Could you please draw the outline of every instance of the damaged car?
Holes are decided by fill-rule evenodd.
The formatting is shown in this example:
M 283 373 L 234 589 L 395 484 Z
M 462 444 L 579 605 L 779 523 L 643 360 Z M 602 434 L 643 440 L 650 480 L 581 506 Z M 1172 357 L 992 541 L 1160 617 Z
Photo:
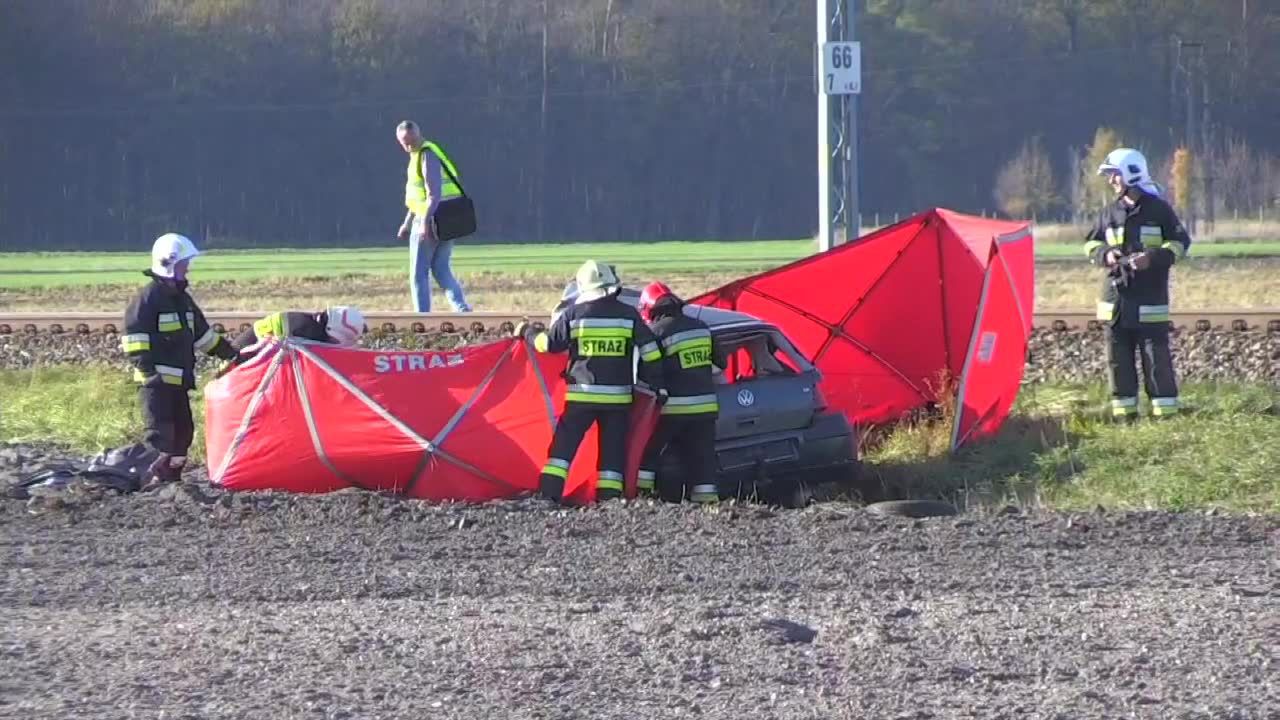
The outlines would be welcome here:
M 828 408 L 820 390 L 821 372 L 800 353 L 778 327 L 745 313 L 686 303 L 683 312 L 709 325 L 715 346 L 714 374 L 720 411 L 716 428 L 717 481 L 722 499 L 750 499 L 792 508 L 808 504 L 820 489 L 855 490 L 860 476 L 857 433 L 843 413 Z M 660 493 L 665 500 L 679 501 L 682 471 L 673 453 L 667 453 L 659 473 Z M 552 314 L 552 321 L 576 300 L 576 284 L 570 280 Z M 624 286 L 617 298 L 633 306 L 639 306 L 640 290 Z

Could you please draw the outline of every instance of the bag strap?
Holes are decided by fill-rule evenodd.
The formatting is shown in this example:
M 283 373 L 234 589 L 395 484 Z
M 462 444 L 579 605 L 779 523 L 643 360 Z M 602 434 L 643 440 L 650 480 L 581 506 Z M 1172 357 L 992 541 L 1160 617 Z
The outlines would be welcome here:
M 467 196 L 465 189 L 454 173 L 449 168 L 449 163 L 445 162 L 444 158 L 437 153 L 431 147 L 424 145 L 423 149 L 433 154 L 438 160 L 444 173 L 446 173 L 451 181 L 458 187 L 463 197 Z M 419 166 L 419 174 L 423 174 L 422 166 Z

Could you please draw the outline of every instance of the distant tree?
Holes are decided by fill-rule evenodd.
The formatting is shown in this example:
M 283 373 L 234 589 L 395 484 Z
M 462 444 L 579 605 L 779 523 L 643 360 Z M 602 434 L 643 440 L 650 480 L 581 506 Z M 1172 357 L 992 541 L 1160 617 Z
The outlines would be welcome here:
M 1101 180 L 1097 174 L 1098 167 L 1104 161 L 1107 154 L 1116 148 L 1123 146 L 1122 140 L 1116 131 L 1107 127 L 1099 127 L 1095 132 L 1093 141 L 1084 151 L 1075 180 L 1078 190 L 1076 194 L 1079 204 L 1075 209 L 1077 213 L 1083 216 L 1089 216 L 1111 200 L 1111 191 Z
M 1170 173 L 1171 198 L 1176 210 L 1183 215 L 1190 215 L 1192 211 L 1191 205 L 1193 198 L 1193 158 L 1189 148 L 1179 147 L 1174 153 Z
M 356 245 L 386 242 L 387 221 L 402 211 L 397 176 L 405 161 L 390 132 L 401 118 L 417 118 L 460 165 L 465 186 L 481 206 L 484 240 L 799 237 L 816 224 L 812 5 L 778 0 L 466 0 L 0 0 L 0 196 L 0 247 L 122 249 L 175 226 L 216 235 L 220 244 Z M 941 205 L 972 213 L 992 206 L 992 185 L 1008 162 L 1004 191 L 1017 215 L 1047 213 L 1032 166 L 1014 159 L 1022 140 L 1037 134 L 1050 152 L 1062 208 L 1094 214 L 1109 195 L 1095 168 L 1105 153 L 1121 143 L 1151 150 L 1152 171 L 1168 186 L 1173 150 L 1166 133 L 1185 126 L 1184 78 L 1174 36 L 1203 41 L 1213 133 L 1193 175 L 1213 177 L 1214 208 L 1253 215 L 1280 197 L 1280 3 L 1275 0 L 862 0 L 858 19 L 864 62 L 857 135 L 862 212 L 884 216 Z M 1098 102 L 1099 79 L 1124 90 L 1122 101 Z M 1206 192 L 1197 187 L 1192 204 L 1202 211 Z
M 1035 219 L 1059 209 L 1063 201 L 1058 190 L 1051 162 L 1039 136 L 1035 136 L 1024 143 L 1017 154 L 999 171 L 994 191 L 994 197 L 1000 209 L 1010 217 Z

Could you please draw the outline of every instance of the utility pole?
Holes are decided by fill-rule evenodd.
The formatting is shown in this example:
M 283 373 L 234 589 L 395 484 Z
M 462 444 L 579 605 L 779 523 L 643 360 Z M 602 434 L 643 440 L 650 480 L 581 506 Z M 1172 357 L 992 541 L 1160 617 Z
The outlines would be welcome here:
M 818 140 L 819 250 L 825 251 L 860 236 L 860 223 L 857 124 L 857 97 L 861 90 L 861 46 L 855 39 L 855 0 L 817 0 L 817 32 L 816 43 Z
M 1183 145 L 1190 150 L 1194 169 L 1197 164 L 1201 169 L 1200 175 L 1202 182 L 1208 173 L 1204 155 L 1207 148 L 1207 132 L 1202 132 L 1200 125 L 1202 120 L 1201 114 L 1195 106 L 1195 79 L 1193 75 L 1193 67 L 1203 70 L 1203 42 L 1188 42 L 1177 37 L 1177 68 L 1182 71 L 1185 108 Z M 1190 207 L 1184 209 L 1187 224 L 1193 234 L 1198 234 L 1199 214 L 1195 210 L 1197 192 L 1191 194 Z M 1188 55 L 1184 55 L 1184 49 L 1197 48 L 1199 52 L 1198 62 L 1193 66 Z M 1206 209 L 1211 205 L 1211 198 L 1203 197 Z M 1208 183 L 1202 183 L 1202 195 L 1206 194 Z
M 545 226 L 548 174 L 548 98 L 549 90 L 548 67 L 548 27 L 549 17 L 548 0 L 542 0 L 541 63 L 541 91 L 539 145 L 539 170 L 537 183 L 538 191 L 537 199 L 536 230 L 538 241 L 542 243 L 545 239 Z

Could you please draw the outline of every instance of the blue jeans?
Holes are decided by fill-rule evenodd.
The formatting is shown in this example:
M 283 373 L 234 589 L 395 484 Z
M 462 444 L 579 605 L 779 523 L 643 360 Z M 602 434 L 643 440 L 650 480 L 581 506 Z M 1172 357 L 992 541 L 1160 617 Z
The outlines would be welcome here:
M 444 291 L 447 299 L 455 312 L 470 312 L 471 308 L 467 305 L 461 285 L 452 273 L 450 263 L 453 246 L 453 241 L 438 242 L 428 228 L 424 231 L 423 223 L 415 217 L 410 238 L 410 279 L 411 291 L 415 312 L 430 312 L 431 302 L 430 275 L 434 275 L 437 282 Z

